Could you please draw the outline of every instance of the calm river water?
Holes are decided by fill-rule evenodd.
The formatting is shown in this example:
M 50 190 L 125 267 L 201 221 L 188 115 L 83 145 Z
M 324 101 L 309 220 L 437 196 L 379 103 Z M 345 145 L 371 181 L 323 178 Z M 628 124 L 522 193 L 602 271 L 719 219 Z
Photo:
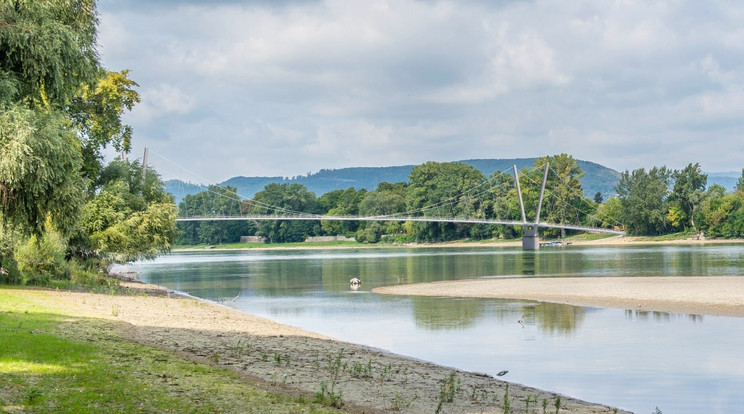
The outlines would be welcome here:
M 277 250 L 224 252 L 210 251 L 168 254 L 153 261 L 135 264 L 141 280 L 188 293 L 201 298 L 220 301 L 239 310 L 341 339 L 452 367 L 492 374 L 508 369 L 507 380 L 645 414 L 658 408 L 665 413 L 739 413 L 744 403 L 744 318 L 721 317 L 612 309 L 602 309 L 513 300 L 395 297 L 372 294 L 371 288 L 392 284 L 472 278 L 519 277 L 714 275 L 744 276 L 744 245 L 717 245 L 702 247 L 676 246 L 633 247 L 581 247 L 545 248 L 536 253 L 507 248 L 307 250 Z M 350 290 L 349 278 L 358 277 L 364 282 L 361 290 Z M 523 316 L 524 328 L 516 322 Z

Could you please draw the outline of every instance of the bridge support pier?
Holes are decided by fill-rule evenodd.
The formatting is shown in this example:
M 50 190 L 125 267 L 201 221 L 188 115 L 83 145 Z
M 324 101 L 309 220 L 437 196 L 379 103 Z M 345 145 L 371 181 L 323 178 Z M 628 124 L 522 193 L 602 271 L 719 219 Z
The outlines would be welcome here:
M 523 250 L 539 250 L 539 241 L 538 226 L 526 225 L 524 227 L 524 233 L 522 241 L 522 246 Z

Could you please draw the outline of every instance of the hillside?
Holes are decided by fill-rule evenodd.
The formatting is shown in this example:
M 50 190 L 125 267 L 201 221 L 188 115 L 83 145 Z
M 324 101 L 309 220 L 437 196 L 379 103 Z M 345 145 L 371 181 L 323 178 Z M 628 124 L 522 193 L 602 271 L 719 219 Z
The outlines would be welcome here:
M 250 198 L 270 183 L 298 183 L 304 185 L 318 196 L 334 190 L 352 187 L 359 189 L 375 190 L 379 182 L 407 182 L 410 173 L 414 165 L 385 167 L 354 167 L 338 169 L 322 169 L 316 173 L 292 178 L 276 177 L 249 177 L 239 176 L 231 178 L 219 184 L 237 187 L 239 195 Z M 614 194 L 614 188 L 618 181 L 620 174 L 616 171 L 592 162 L 577 160 L 585 175 L 581 180 L 584 193 L 589 197 L 593 197 L 596 192 L 600 192 L 605 199 Z M 532 166 L 536 158 L 522 158 L 518 159 L 476 159 L 459 161 L 473 166 L 489 177 L 496 170 L 511 172 L 512 166 L 516 165 L 518 169 Z M 177 204 L 188 194 L 194 194 L 204 190 L 203 186 L 183 182 L 179 180 L 170 180 L 165 182 L 166 190 L 175 196 Z

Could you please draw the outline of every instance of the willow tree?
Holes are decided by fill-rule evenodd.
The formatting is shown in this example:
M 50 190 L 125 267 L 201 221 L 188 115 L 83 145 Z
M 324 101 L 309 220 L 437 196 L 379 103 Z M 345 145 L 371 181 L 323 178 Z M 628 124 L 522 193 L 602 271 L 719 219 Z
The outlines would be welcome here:
M 0 78 L 6 87 L 3 93 L 0 138 L 0 197 L 3 221 L 37 233 L 42 232 L 47 222 L 46 217 L 51 216 L 53 225 L 69 231 L 82 203 L 82 180 L 79 173 L 82 167 L 79 138 L 69 126 L 69 119 L 63 111 L 79 92 L 83 84 L 93 81 L 100 66 L 95 49 L 96 17 L 95 3 L 89 0 L 71 1 L 19 0 L 0 2 Z
M 3 246 L 17 245 L 25 240 L 41 240 L 46 232 L 53 231 L 61 235 L 60 243 L 66 246 L 69 239 L 72 251 L 87 248 L 73 244 L 90 237 L 80 237 L 80 215 L 84 205 L 91 202 L 101 203 L 100 195 L 99 176 L 102 167 L 101 150 L 108 145 L 125 152 L 130 150 L 132 129 L 121 122 L 121 115 L 139 100 L 127 71 L 110 72 L 101 66 L 96 49 L 97 13 L 95 0 L 2 0 L 0 4 L 0 266 L 13 261 L 13 252 Z M 170 207 L 161 202 L 119 217 L 130 226 L 117 226 L 132 241 L 130 245 L 117 244 L 123 249 L 139 249 L 147 255 L 154 250 L 166 250 L 174 235 L 167 223 L 174 216 L 172 202 Z M 128 187 L 126 199 L 142 195 Z M 146 237 L 134 237 L 144 231 L 148 233 Z M 147 243 L 147 237 L 155 242 Z

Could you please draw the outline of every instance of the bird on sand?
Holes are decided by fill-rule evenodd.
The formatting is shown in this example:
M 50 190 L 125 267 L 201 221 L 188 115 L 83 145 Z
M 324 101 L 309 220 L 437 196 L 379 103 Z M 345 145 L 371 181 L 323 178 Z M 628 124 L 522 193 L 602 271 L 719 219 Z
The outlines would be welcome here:
M 523 314 L 517 322 L 522 326 L 523 329 L 526 326 L 524 325 L 523 320 L 524 317 Z
M 499 372 L 495 375 L 499 376 L 503 376 L 505 375 L 509 372 L 508 370 L 504 370 Z

